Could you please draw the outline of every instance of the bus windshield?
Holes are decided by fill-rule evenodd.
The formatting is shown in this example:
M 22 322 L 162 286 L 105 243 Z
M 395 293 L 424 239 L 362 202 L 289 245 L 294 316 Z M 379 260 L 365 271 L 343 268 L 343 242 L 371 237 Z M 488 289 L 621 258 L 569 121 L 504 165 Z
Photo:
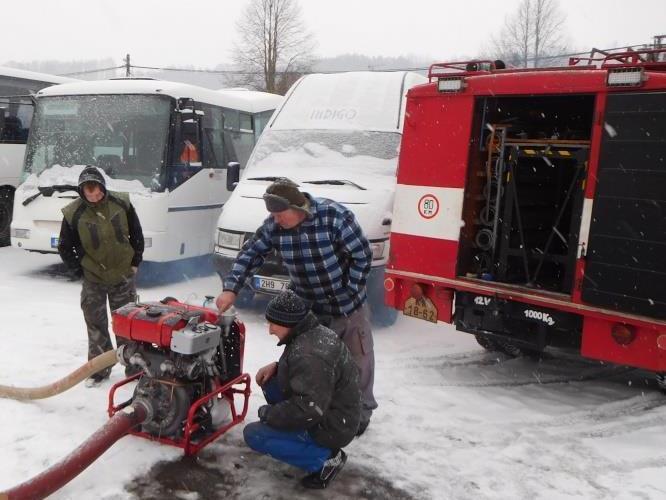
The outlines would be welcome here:
M 162 168 L 166 160 L 167 143 L 170 121 L 171 104 L 169 98 L 161 96 L 119 94 L 107 95 L 51 96 L 39 99 L 28 142 L 23 177 L 23 181 L 29 174 L 38 174 L 55 165 L 68 166 L 93 164 L 103 169 L 109 177 L 126 180 L 139 180 L 146 188 L 159 186 Z

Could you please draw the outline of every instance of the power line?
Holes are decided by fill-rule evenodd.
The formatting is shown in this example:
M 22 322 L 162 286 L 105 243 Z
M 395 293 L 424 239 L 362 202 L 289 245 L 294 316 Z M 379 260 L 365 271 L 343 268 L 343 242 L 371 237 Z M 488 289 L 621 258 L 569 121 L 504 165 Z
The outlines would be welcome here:
M 221 70 L 199 69 L 135 65 L 129 63 L 129 53 L 123 65 L 105 68 L 88 70 L 61 74 L 58 76 L 71 76 L 88 74 L 120 69 L 125 69 L 127 74 L 132 69 L 193 73 L 201 73 L 225 75 L 263 75 L 263 71 L 237 70 Z M 530 62 L 565 58 L 591 54 L 590 50 L 587 51 L 532 57 L 525 59 Z M 429 66 L 424 67 L 392 68 L 375 68 L 367 70 L 372 72 L 383 71 L 387 72 L 398 71 L 427 71 Z M 648 46 L 648 44 L 636 44 L 634 45 L 625 45 L 613 48 L 603 49 L 603 51 L 627 50 L 631 50 Z M 317 71 L 317 73 L 327 74 L 360 71 L 357 69 L 349 69 L 347 70 L 339 70 Z
M 124 65 L 120 65 L 122 66 L 118 66 L 98 69 L 88 70 L 68 73 L 56 75 L 57 76 L 70 76 L 86 74 L 113 70 L 123 68 L 126 66 Z

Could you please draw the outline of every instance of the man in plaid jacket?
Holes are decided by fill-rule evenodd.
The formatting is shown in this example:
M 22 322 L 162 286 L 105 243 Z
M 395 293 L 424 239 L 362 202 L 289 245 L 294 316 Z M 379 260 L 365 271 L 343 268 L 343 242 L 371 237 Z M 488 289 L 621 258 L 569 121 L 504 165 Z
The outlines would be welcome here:
M 264 258 L 273 250 L 279 254 L 290 276 L 290 288 L 307 303 L 324 324 L 336 332 L 349 349 L 359 369 L 362 398 L 362 410 L 361 421 L 357 435 L 361 435 L 366 429 L 373 411 L 377 406 L 373 393 L 374 375 L 374 360 L 373 341 L 366 301 L 366 281 L 371 268 L 372 254 L 369 243 L 352 212 L 334 201 L 312 197 L 298 189 L 298 185 L 288 179 L 278 179 L 266 189 L 264 200 L 270 215 L 244 245 L 237 257 L 230 272 L 223 280 L 223 292 L 217 297 L 216 305 L 223 312 L 232 305 L 247 279 L 254 275 L 264 262 Z

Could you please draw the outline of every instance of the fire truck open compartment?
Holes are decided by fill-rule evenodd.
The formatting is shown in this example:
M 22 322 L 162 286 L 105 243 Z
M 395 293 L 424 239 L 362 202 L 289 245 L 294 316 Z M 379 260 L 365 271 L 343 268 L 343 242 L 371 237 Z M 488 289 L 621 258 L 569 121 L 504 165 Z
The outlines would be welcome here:
M 521 97 L 479 97 L 476 102 L 464 204 L 464 225 L 461 232 L 458 274 L 470 278 L 477 278 L 567 294 L 571 293 L 576 259 L 595 98 L 590 95 L 532 96 Z

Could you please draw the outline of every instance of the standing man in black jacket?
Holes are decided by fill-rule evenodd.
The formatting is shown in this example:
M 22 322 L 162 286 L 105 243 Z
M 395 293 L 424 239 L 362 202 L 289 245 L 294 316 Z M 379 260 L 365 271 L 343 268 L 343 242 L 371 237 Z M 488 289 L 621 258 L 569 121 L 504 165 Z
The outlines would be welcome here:
M 80 175 L 78 182 L 79 198 L 62 209 L 64 217 L 62 223 L 58 246 L 59 255 L 76 277 L 84 276 L 81 297 L 81 305 L 88 332 L 88 360 L 93 358 L 113 348 L 108 328 L 107 298 L 112 311 L 136 299 L 135 275 L 142 258 L 144 247 L 144 240 L 139 219 L 126 193 L 107 192 L 105 180 L 101 172 L 94 166 L 86 166 Z M 111 368 L 92 374 L 86 385 L 95 385 L 109 377 Z
M 266 311 L 270 334 L 275 335 L 285 348 L 280 360 L 263 367 L 256 373 L 256 381 L 262 388 L 268 404 L 259 408 L 259 422 L 248 424 L 244 430 L 245 442 L 254 450 L 303 469 L 309 473 L 300 481 L 306 488 L 325 489 L 346 463 L 346 453 L 342 450 L 356 435 L 361 417 L 361 394 L 357 367 L 348 349 L 335 332 L 321 325 L 314 314 L 307 309 L 304 302 L 292 291 L 285 291 L 270 301 Z

